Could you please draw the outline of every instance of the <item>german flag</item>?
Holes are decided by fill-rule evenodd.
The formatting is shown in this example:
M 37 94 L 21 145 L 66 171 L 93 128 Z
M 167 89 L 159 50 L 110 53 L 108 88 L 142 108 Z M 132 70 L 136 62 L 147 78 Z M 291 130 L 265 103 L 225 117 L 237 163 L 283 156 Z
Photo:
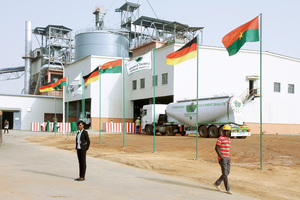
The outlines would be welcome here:
M 63 78 L 58 80 L 57 82 L 48 84 L 39 88 L 39 91 L 42 92 L 46 92 L 56 90 L 60 88 L 62 86 L 66 86 L 67 84 L 67 77 L 65 77 Z
M 120 60 L 116 60 L 114 61 L 108 62 L 104 64 L 99 67 L 99 72 L 100 74 L 105 73 L 122 73 L 122 59 L 118 59 Z
M 193 39 L 181 48 L 178 50 L 168 55 L 167 54 L 166 64 L 171 65 L 175 65 L 187 60 L 197 57 L 197 37 L 196 37 Z
M 85 76 L 83 76 L 83 78 L 85 82 L 85 86 L 86 86 L 91 83 L 95 81 L 99 80 L 99 67 L 96 67 L 92 72 Z

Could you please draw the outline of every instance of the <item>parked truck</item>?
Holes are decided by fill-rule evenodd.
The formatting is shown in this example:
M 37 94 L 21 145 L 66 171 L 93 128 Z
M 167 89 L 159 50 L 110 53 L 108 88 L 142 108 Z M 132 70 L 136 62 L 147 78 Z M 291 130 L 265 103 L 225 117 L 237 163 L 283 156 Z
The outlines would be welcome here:
M 242 114 L 243 108 L 243 102 L 238 97 L 230 96 L 221 96 L 217 97 L 214 97 L 198 99 L 198 134 L 202 137 L 206 137 L 215 138 L 221 135 L 224 124 L 230 124 L 232 128 L 231 138 L 232 137 L 244 138 L 251 135 L 251 131 L 244 123 Z M 172 135 L 181 134 L 182 136 L 193 133 L 196 134 L 197 120 L 197 100 L 186 100 L 166 105 L 164 104 L 148 105 L 143 106 L 142 121 L 141 128 L 147 134 L 153 134 L 154 125 L 155 123 L 155 133 L 160 133 L 163 135 Z M 154 108 L 155 110 L 155 119 L 154 116 Z
M 91 127 L 91 116 L 90 112 L 85 112 L 85 116 L 83 118 L 83 114 L 81 111 L 80 115 L 80 119 L 78 120 L 80 120 L 84 122 L 85 122 L 85 127 L 83 128 L 88 129 Z

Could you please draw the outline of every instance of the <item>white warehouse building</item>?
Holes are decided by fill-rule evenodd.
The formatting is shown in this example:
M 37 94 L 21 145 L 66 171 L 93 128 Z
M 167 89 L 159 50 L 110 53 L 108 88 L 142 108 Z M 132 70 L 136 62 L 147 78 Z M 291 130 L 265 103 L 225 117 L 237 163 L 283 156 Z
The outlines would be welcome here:
M 241 50 L 235 55 L 229 57 L 225 48 L 205 46 L 199 45 L 199 98 L 203 97 L 221 95 L 233 95 L 243 98 L 252 88 L 257 96 L 246 104 L 243 113 L 245 123 L 252 129 L 252 133 L 256 134 L 260 132 L 259 128 L 260 118 L 260 99 L 259 95 L 260 87 L 260 56 L 259 51 L 245 50 Z M 300 99 L 300 95 L 296 86 L 300 85 L 300 81 L 296 74 L 300 74 L 300 60 L 293 58 L 268 52 L 262 52 L 262 82 L 263 102 L 262 107 L 263 131 L 271 134 L 280 133 L 299 133 L 300 123 L 300 118 L 297 116 L 300 111 L 300 105 L 296 102 Z M 156 103 L 165 104 L 180 100 L 196 98 L 197 70 L 197 59 L 192 59 L 179 64 L 175 66 L 165 65 L 167 55 L 181 48 L 184 44 L 172 44 L 155 49 L 155 72 L 157 83 L 155 87 L 155 99 Z M 139 116 L 142 106 L 153 103 L 153 69 L 151 70 L 146 70 L 135 73 L 129 77 L 125 71 L 125 114 L 126 122 L 132 122 Z M 101 122 L 123 122 L 123 74 L 101 74 Z M 120 59 L 120 57 L 94 56 L 92 54 L 65 67 L 65 75 L 69 77 L 70 83 L 82 70 L 85 75 L 94 70 L 97 66 L 113 60 Z M 92 122 L 90 126 L 94 129 L 99 129 L 99 82 L 97 81 L 90 84 L 86 87 L 86 105 L 85 110 L 91 113 Z M 81 95 L 73 97 L 70 95 L 70 119 L 74 118 L 78 118 L 81 110 Z

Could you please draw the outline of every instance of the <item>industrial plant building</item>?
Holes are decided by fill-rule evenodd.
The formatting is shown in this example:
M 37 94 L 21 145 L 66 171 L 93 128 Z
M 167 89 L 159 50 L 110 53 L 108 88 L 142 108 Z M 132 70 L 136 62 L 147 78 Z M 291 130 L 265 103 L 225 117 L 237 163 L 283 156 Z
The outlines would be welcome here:
M 102 74 L 99 81 L 94 82 L 85 87 L 85 111 L 91 114 L 91 129 L 99 129 L 99 117 L 101 117 L 101 129 L 104 122 L 123 122 L 123 100 L 125 103 L 125 122 L 132 122 L 140 115 L 143 105 L 152 104 L 155 88 L 155 103 L 160 104 L 166 104 L 182 100 L 196 99 L 197 77 L 197 59 L 192 59 L 174 66 L 165 65 L 167 55 L 177 50 L 198 34 L 200 38 L 198 63 L 199 71 L 198 75 L 199 97 L 211 97 L 221 95 L 232 95 L 242 98 L 245 107 L 243 113 L 245 123 L 251 128 L 254 134 L 259 133 L 260 111 L 260 98 L 263 98 L 262 111 L 263 131 L 270 134 L 281 133 L 299 133 L 300 125 L 300 119 L 298 115 L 300 108 L 299 102 L 300 94 L 297 89 L 300 81 L 297 76 L 300 72 L 300 59 L 293 58 L 269 52 L 262 52 L 262 74 L 260 74 L 260 56 L 259 51 L 247 50 L 240 50 L 236 55 L 228 57 L 228 53 L 224 47 L 215 47 L 202 45 L 203 27 L 193 27 L 177 22 L 158 19 L 139 15 L 139 4 L 127 2 L 115 11 L 121 13 L 121 30 L 104 29 L 103 20 L 105 13 L 103 9 L 95 9 L 96 24 L 94 28 L 77 31 L 74 40 L 70 36 L 71 29 L 63 26 L 50 25 L 33 29 L 33 33 L 41 36 L 41 47 L 34 50 L 27 50 L 31 52 L 25 57 L 25 72 L 27 61 L 30 74 L 27 79 L 27 88 L 28 94 L 33 94 L 32 98 L 52 99 L 52 103 L 47 103 L 47 107 L 53 106 L 53 92 L 39 94 L 38 88 L 48 83 L 54 82 L 63 77 L 68 77 L 70 84 L 79 74 L 86 75 L 104 63 L 122 58 L 126 62 L 155 49 L 155 74 L 152 73 L 154 69 L 137 72 L 129 76 L 124 68 L 125 74 Z M 73 95 L 65 87 L 57 91 L 60 106 L 57 112 L 60 114 L 64 113 L 69 121 L 75 121 L 79 119 L 82 106 L 82 95 Z M 53 110 L 40 110 L 32 107 L 37 106 L 42 107 L 43 102 L 36 105 L 24 105 L 21 109 L 5 103 L 1 100 L 1 109 L 11 108 L 11 112 L 20 112 L 21 124 L 19 129 L 28 130 L 31 122 L 39 122 L 46 120 L 45 113 L 53 113 Z M 35 118 L 29 113 L 36 113 Z M 259 96 L 261 88 L 263 96 Z M 262 88 L 259 87 L 262 79 Z

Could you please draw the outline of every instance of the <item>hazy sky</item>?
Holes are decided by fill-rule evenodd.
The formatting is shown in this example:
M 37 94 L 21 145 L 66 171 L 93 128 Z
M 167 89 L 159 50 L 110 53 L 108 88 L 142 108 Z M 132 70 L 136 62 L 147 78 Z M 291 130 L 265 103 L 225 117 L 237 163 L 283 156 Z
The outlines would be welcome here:
M 149 1 L 157 16 L 161 19 L 183 23 L 192 26 L 204 27 L 203 45 L 223 47 L 222 37 L 232 30 L 254 18 L 261 13 L 263 14 L 263 51 L 267 51 L 300 59 L 300 28 L 299 24 L 300 14 L 299 10 L 300 6 L 300 0 L 253 0 L 249 1 L 231 0 L 163 0 L 132 0 L 131 2 L 141 4 L 140 11 L 140 16 L 145 16 L 156 17 L 148 3 Z M 126 0 L 53 0 L 49 1 L 33 0 L 9 0 L 1 4 L 0 11 L 0 26 L 1 24 L 0 41 L 1 46 L 0 51 L 1 58 L 0 61 L 0 68 L 24 66 L 24 61 L 22 58 L 25 50 L 25 21 L 32 21 L 32 30 L 36 27 L 45 27 L 50 24 L 53 25 L 62 25 L 67 27 L 73 29 L 73 36 L 77 30 L 94 26 L 94 17 L 93 12 L 96 6 L 100 6 L 105 8 L 107 12 L 105 19 L 105 26 L 112 28 L 119 28 L 120 24 L 120 14 L 113 11 L 124 4 Z M 16 81 L 4 81 L 0 82 L 0 93 L 20 93 L 23 88 L 23 79 Z M 246 49 L 259 50 L 259 42 L 254 43 L 246 43 L 242 48 Z M 37 40 L 33 34 L 33 49 L 38 47 Z M 13 88 L 4 86 L 4 85 L 14 85 Z

